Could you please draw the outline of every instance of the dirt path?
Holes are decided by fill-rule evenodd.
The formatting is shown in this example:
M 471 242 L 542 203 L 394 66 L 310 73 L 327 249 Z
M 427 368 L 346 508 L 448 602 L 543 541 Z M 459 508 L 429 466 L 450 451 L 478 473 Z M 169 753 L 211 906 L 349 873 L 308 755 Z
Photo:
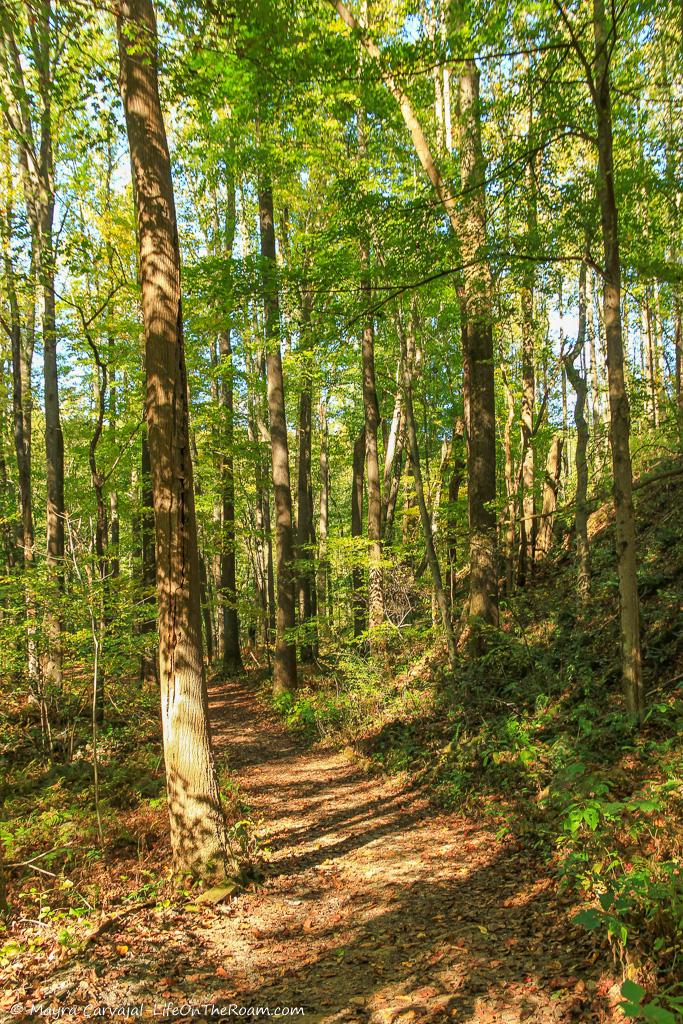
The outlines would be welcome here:
M 595 958 L 589 939 L 571 924 L 572 908 L 559 900 L 553 883 L 519 847 L 498 841 L 484 823 L 432 811 L 421 795 L 368 776 L 341 753 L 302 749 L 248 691 L 233 682 L 212 692 L 212 711 L 219 757 L 227 757 L 253 819 L 260 821 L 271 851 L 264 886 L 212 911 L 153 916 L 145 928 L 136 927 L 135 954 L 116 959 L 117 934 L 108 934 L 90 957 L 90 975 L 80 994 L 110 1005 L 142 1003 L 147 1007 L 225 1005 L 278 1008 L 304 1007 L 306 1022 L 368 1021 L 379 1024 L 418 1022 L 589 1022 L 610 1020 L 616 990 L 605 964 Z

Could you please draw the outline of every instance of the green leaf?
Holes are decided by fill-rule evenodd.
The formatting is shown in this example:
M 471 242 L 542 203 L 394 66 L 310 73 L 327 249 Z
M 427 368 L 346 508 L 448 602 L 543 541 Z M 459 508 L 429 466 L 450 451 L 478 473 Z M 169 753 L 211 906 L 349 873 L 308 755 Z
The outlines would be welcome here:
M 579 912 L 574 918 L 574 923 L 578 924 L 590 931 L 598 928 L 601 924 L 603 920 L 603 916 L 597 909 L 588 909 Z
M 640 1004 L 647 993 L 644 988 L 629 979 L 626 979 L 621 986 L 621 995 L 629 1001 Z
M 654 1003 L 651 1003 L 640 1007 L 640 1012 L 646 1020 L 652 1021 L 656 1024 L 676 1024 L 676 1019 L 673 1013 Z

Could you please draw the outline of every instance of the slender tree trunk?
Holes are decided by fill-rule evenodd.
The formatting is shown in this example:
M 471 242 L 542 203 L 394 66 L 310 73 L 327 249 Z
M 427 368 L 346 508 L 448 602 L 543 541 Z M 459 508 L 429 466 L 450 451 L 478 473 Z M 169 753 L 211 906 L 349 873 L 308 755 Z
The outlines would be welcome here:
M 524 265 L 521 293 L 522 331 L 522 398 L 521 417 L 523 460 L 522 465 L 522 513 L 520 523 L 520 546 L 518 580 L 521 586 L 525 584 L 528 572 L 533 572 L 536 525 L 535 510 L 535 455 L 533 437 L 535 394 L 535 328 L 534 305 L 535 270 L 533 262 L 529 261 Z M 531 249 L 535 243 L 537 230 L 536 157 L 532 150 L 527 159 L 525 171 L 525 182 L 527 197 L 527 246 Z M 533 115 L 533 93 L 529 74 L 530 100 L 527 140 L 531 150 L 534 140 Z M 527 69 L 529 71 L 529 58 L 525 57 Z
M 276 255 L 272 193 L 269 182 L 263 182 L 259 189 L 259 211 L 264 298 L 265 333 L 267 348 L 267 386 L 276 523 L 277 587 L 277 613 L 273 687 L 275 695 L 293 691 L 297 682 L 296 647 L 292 634 L 295 627 L 295 576 L 293 562 L 292 506 L 284 387 L 280 343 L 279 320 L 279 301 L 276 274 Z
M 495 454 L 495 407 L 490 274 L 486 255 L 485 170 L 481 145 L 478 74 L 474 61 L 466 61 L 463 67 L 459 86 L 461 173 L 463 196 L 462 210 L 436 164 L 428 142 L 408 96 L 389 70 L 381 70 L 382 79 L 397 103 L 421 165 L 448 217 L 452 228 L 460 243 L 462 257 L 467 269 L 460 290 L 463 321 L 463 360 L 465 368 L 465 415 L 469 439 L 468 448 L 470 527 L 470 615 L 484 622 L 498 624 L 495 513 L 491 507 L 496 491 Z M 329 0 L 345 24 L 358 34 L 367 53 L 382 66 L 382 55 L 377 45 L 343 0 Z
M 630 429 L 629 405 L 625 385 L 620 303 L 621 285 L 618 215 L 615 194 L 609 61 L 611 46 L 608 33 L 603 0 L 594 0 L 593 13 L 595 52 L 595 76 L 593 96 L 597 125 L 599 168 L 599 195 L 604 251 L 603 303 L 607 353 L 613 478 L 620 601 L 623 687 L 627 709 L 635 720 L 642 721 L 644 710 L 644 693 L 642 675 L 639 604 L 637 588 L 635 520 L 632 493 L 632 471 L 629 441 Z
M 588 274 L 586 285 L 587 331 L 589 350 L 591 382 L 591 405 L 594 440 L 595 446 L 599 444 L 601 425 L 600 379 L 599 374 L 595 341 L 595 332 L 593 310 L 593 297 L 592 274 Z
M 371 311 L 372 291 L 369 245 L 366 238 L 360 237 L 360 284 L 361 294 L 366 307 L 366 318 L 364 323 L 361 342 L 362 364 L 362 386 L 366 450 L 366 471 L 368 500 L 367 523 L 368 557 L 368 620 L 370 647 L 373 655 L 382 655 L 385 647 L 384 639 L 380 631 L 384 621 L 384 606 L 382 556 L 382 502 L 378 447 L 380 416 L 375 373 L 375 338 L 374 323 Z M 358 144 L 361 157 L 366 156 L 365 123 L 365 112 L 361 109 L 358 120 Z
M 578 567 L 577 590 L 580 603 L 585 605 L 590 589 L 590 553 L 587 526 L 588 513 L 587 508 L 588 474 L 587 452 L 589 436 L 588 426 L 585 416 L 587 397 L 587 383 L 585 377 L 575 366 L 576 359 L 580 357 L 585 345 L 586 329 L 586 287 L 587 267 L 585 259 L 581 264 L 579 280 L 579 306 L 578 329 L 576 345 L 564 360 L 567 376 L 576 394 L 574 416 L 577 437 L 575 458 L 577 479 L 575 519 L 576 545 Z
M 199 560 L 199 579 L 201 611 L 207 663 L 210 667 L 214 660 L 214 639 L 208 576 L 205 558 L 200 547 Z M 200 495 L 199 488 L 196 493 Z
M 268 644 L 269 626 L 269 610 L 268 605 L 269 597 L 269 561 L 266 552 L 266 542 L 264 508 L 265 488 L 258 427 L 258 419 L 256 411 L 257 397 L 249 394 L 247 426 L 248 437 L 253 453 L 256 496 L 254 515 L 254 577 L 259 608 L 260 639 L 264 646 Z
M 464 437 L 464 423 L 461 417 L 457 417 L 454 426 L 452 444 L 452 468 L 448 491 L 448 509 L 446 533 L 446 540 L 449 569 L 449 595 L 452 615 L 455 602 L 455 597 L 457 578 L 457 556 L 458 526 L 456 510 L 460 490 L 466 467 L 466 458 L 463 448 L 465 442 Z
M 358 538 L 362 536 L 364 478 L 366 444 L 365 435 L 364 427 L 353 445 L 353 459 L 351 505 L 351 538 Z M 354 548 L 352 576 L 354 637 L 358 638 L 366 633 L 366 603 L 363 584 L 363 571 L 358 562 L 357 552 Z
M 311 305 L 310 297 L 305 293 L 302 304 L 301 344 L 303 364 L 303 378 L 299 406 L 297 497 L 297 558 L 298 564 L 297 581 L 300 634 L 300 654 L 302 662 L 312 662 L 317 646 L 314 614 L 315 592 L 315 571 L 312 542 L 313 522 L 311 463 L 312 435 L 312 386 L 309 344 Z
M 155 516 L 162 720 L 173 859 L 176 871 L 209 874 L 218 868 L 232 868 L 212 750 L 202 648 L 199 565 L 190 444 L 187 378 L 183 342 L 179 248 L 170 161 L 158 90 L 156 20 L 151 0 L 121 0 L 117 19 L 121 89 L 135 182 L 147 382 L 147 420 Z
M 392 485 L 392 480 L 395 475 L 397 461 L 400 457 L 400 449 L 402 417 L 402 393 L 399 386 L 397 392 L 391 422 L 385 444 L 381 515 L 381 525 L 382 539 L 385 539 L 386 520 Z M 397 384 L 400 384 L 402 367 L 397 367 Z
M 439 611 L 442 627 L 446 638 L 450 669 L 455 672 L 457 655 L 448 595 L 444 588 L 440 567 L 434 543 L 434 536 L 423 484 L 418 441 L 414 414 L 412 390 L 412 370 L 415 346 L 412 323 L 402 339 L 403 394 L 405 409 L 408 441 L 416 494 L 426 547 L 427 559 L 431 571 L 434 596 Z
M 140 524 L 142 564 L 143 607 L 147 610 L 141 625 L 141 631 L 144 637 L 154 634 L 156 624 L 153 609 L 155 601 L 156 567 L 154 514 L 151 469 L 147 427 L 145 422 L 142 429 L 141 450 L 141 509 Z M 140 673 L 141 683 L 159 685 L 159 668 L 156 650 L 157 644 L 148 644 L 146 640 L 141 658 Z
M 97 450 L 104 428 L 107 401 L 108 375 L 107 366 L 102 360 L 83 316 L 83 329 L 95 361 L 96 382 L 97 418 L 89 446 L 89 465 L 96 502 L 95 545 L 96 567 L 100 590 L 99 597 L 99 615 L 98 630 L 100 647 L 96 661 L 96 670 L 94 675 L 93 724 L 100 727 L 104 721 L 105 676 L 103 652 L 107 642 L 108 568 L 107 548 L 108 544 L 108 532 L 103 475 L 97 464 Z M 95 621 L 93 608 L 93 625 Z
M 512 447 L 512 430 L 516 414 L 514 397 L 505 374 L 503 378 L 507 411 L 504 433 L 504 473 L 506 497 L 505 548 L 504 558 L 505 568 L 506 588 L 508 595 L 512 593 L 514 586 L 514 551 L 516 528 L 517 494 Z
M 406 441 L 406 419 L 403 409 L 401 415 L 392 472 L 387 496 L 384 523 L 384 541 L 388 546 L 392 542 L 396 508 L 400 487 Z
M 646 357 L 646 371 L 649 397 L 648 401 L 651 419 L 652 428 L 658 428 L 660 419 L 659 410 L 658 363 L 655 327 L 652 306 L 652 296 L 650 287 L 648 286 L 645 293 L 646 347 L 645 351 Z
M 240 646 L 240 627 L 237 603 L 236 567 L 234 452 L 234 372 L 230 329 L 219 334 L 219 349 L 221 360 L 222 379 L 220 384 L 223 413 L 223 443 L 221 455 L 221 513 L 222 525 L 220 573 L 221 599 L 219 610 L 223 640 L 222 660 L 224 672 L 228 674 L 241 671 L 243 667 Z
M 465 61 L 460 74 L 460 143 L 462 187 L 465 193 L 461 238 L 462 254 L 465 265 L 463 291 L 465 308 L 464 325 L 467 370 L 466 379 L 468 393 L 466 398 L 469 415 L 468 490 L 470 529 L 470 588 L 469 617 L 489 624 L 498 625 L 498 589 L 496 555 L 496 520 L 493 505 L 496 496 L 495 409 L 491 290 L 490 272 L 485 258 L 486 240 L 485 169 L 482 155 L 479 92 L 479 73 L 474 61 Z
M 328 556 L 329 506 L 329 491 L 328 434 L 327 408 L 325 395 L 321 395 L 319 407 L 320 442 L 319 479 L 320 486 L 319 509 L 317 589 L 318 614 L 332 623 L 332 601 L 330 571 Z
M 11 255 L 12 207 L 8 201 L 3 235 L 5 282 L 9 305 L 10 318 L 9 322 L 12 371 L 12 399 L 14 444 L 16 457 L 20 506 L 21 538 L 25 588 L 27 661 L 28 681 L 42 708 L 45 702 L 39 666 L 36 636 L 36 604 L 33 593 L 33 581 L 31 573 L 35 558 L 35 543 L 32 492 L 32 406 L 31 371 L 34 343 L 33 325 L 23 332 L 14 269 Z M 7 154 L 8 194 L 11 196 L 9 174 L 9 154 Z
M 536 551 L 535 556 L 537 561 L 542 561 L 552 548 L 554 519 L 557 505 L 557 496 L 562 468 L 563 436 L 557 433 L 552 439 L 548 454 L 543 492 L 540 524 L 537 532 Z
M 683 417 L 683 301 L 677 291 L 674 306 L 674 318 L 675 322 L 674 331 L 675 355 L 675 395 L 679 418 Z M 683 422 L 680 429 L 683 429 Z
M 383 579 L 381 541 L 381 494 L 378 449 L 379 412 L 375 376 L 374 345 L 374 328 L 372 320 L 368 319 L 363 329 L 362 341 L 363 393 L 366 451 L 366 463 L 368 502 L 367 525 L 369 571 L 368 582 L 368 607 L 370 643 L 374 654 L 381 654 L 385 643 L 376 633 L 384 621 Z M 367 248 L 362 245 L 361 258 L 362 277 L 361 288 L 369 305 L 371 290 L 369 275 L 369 254 Z

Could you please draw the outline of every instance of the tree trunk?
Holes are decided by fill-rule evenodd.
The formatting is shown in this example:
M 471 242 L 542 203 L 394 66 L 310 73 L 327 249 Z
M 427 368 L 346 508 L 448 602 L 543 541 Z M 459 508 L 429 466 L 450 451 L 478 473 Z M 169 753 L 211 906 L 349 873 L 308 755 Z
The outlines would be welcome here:
M 143 608 L 148 610 L 141 624 L 141 633 L 146 637 L 155 632 L 155 620 L 153 612 L 156 571 L 154 512 L 150 458 L 147 427 L 145 422 L 142 429 L 141 450 L 141 509 L 140 526 L 142 557 Z M 146 640 L 141 658 L 140 673 L 141 683 L 159 685 L 159 670 L 156 644 L 148 646 Z
M 460 291 L 463 298 L 463 357 L 466 373 L 465 413 L 469 439 L 468 450 L 470 526 L 470 615 L 488 623 L 498 623 L 495 514 L 488 504 L 495 499 L 496 487 L 495 462 L 495 407 L 490 276 L 485 250 L 485 170 L 481 146 L 478 75 L 474 61 L 466 61 L 460 77 L 460 149 L 464 218 L 452 190 L 442 177 L 408 96 L 389 70 L 381 70 L 382 79 L 397 102 L 420 163 L 443 207 L 461 247 L 461 253 L 466 269 Z M 367 53 L 382 66 L 382 53 L 343 0 L 329 1 L 347 26 L 357 33 Z
M 498 588 L 496 558 L 496 520 L 493 505 L 496 496 L 495 409 L 491 288 L 490 272 L 485 258 L 486 242 L 485 169 L 482 155 L 479 92 L 479 73 L 474 61 L 464 62 L 460 76 L 460 135 L 461 177 L 465 198 L 463 202 L 462 255 L 465 265 L 463 287 L 464 307 L 464 337 L 466 364 L 467 402 L 469 412 L 468 487 L 470 538 L 470 586 L 469 617 L 487 624 L 498 625 Z
M 591 416 L 593 428 L 593 438 L 596 462 L 599 467 L 602 461 L 601 454 L 601 425 L 602 419 L 601 414 L 600 381 L 595 341 L 595 332 L 593 308 L 593 291 L 592 272 L 587 275 L 586 288 L 586 325 L 589 350 L 591 385 Z
M 656 339 L 652 306 L 652 296 L 650 287 L 646 285 L 645 297 L 646 346 L 645 351 L 645 360 L 648 390 L 648 404 L 652 427 L 656 429 L 659 425 L 658 365 Z
M 317 574 L 318 614 L 332 622 L 332 601 L 330 569 L 328 558 L 329 498 L 328 430 L 326 398 L 321 394 L 319 409 L 320 441 L 319 477 L 320 485 L 318 543 L 318 570 Z
M 384 647 L 383 639 L 377 633 L 384 621 L 383 579 L 381 541 L 381 512 L 382 508 L 378 450 L 379 411 L 375 375 L 374 346 L 374 326 L 369 313 L 363 329 L 362 344 L 363 399 L 366 449 L 366 464 L 368 503 L 367 524 L 368 552 L 368 619 L 370 643 L 373 654 L 380 655 Z M 361 248 L 361 290 L 369 306 L 371 298 L 371 286 L 369 276 L 369 251 L 363 242 Z
M 220 568 L 220 583 L 221 591 L 219 609 L 223 639 L 222 659 L 223 669 L 226 674 L 233 674 L 243 669 L 240 646 L 240 627 L 237 602 L 236 569 L 234 452 L 234 374 L 230 328 L 219 335 L 219 348 L 222 376 L 220 384 L 223 418 L 221 461 L 221 514 L 222 526 Z
M 402 393 L 399 385 L 396 396 L 392 418 L 385 444 L 381 515 L 381 529 L 383 542 L 385 540 L 387 516 L 391 494 L 393 480 L 399 467 L 401 440 L 401 432 L 403 416 L 402 403 Z M 397 369 L 397 385 L 401 380 L 401 365 Z
M 523 278 L 521 292 L 522 332 L 522 396 L 521 419 L 523 460 L 522 465 L 522 513 L 520 523 L 520 544 L 518 581 L 523 587 L 528 573 L 533 571 L 536 526 L 535 510 L 535 475 L 533 431 L 535 396 L 535 328 L 534 305 L 535 268 L 532 260 L 523 265 Z M 531 93 L 527 141 L 531 151 L 526 161 L 525 176 L 525 188 L 527 195 L 527 247 L 531 250 L 536 241 L 537 223 L 536 177 L 535 168 L 536 156 L 532 149 L 534 137 L 533 126 L 533 93 Z M 527 55 L 525 62 L 529 71 L 529 59 Z
M 64 579 L 64 458 L 59 406 L 55 301 L 56 260 L 54 246 L 55 177 L 52 132 L 52 106 L 54 58 L 51 46 L 52 0 L 43 0 L 31 13 L 31 44 L 37 73 L 36 84 L 39 99 L 38 136 L 36 140 L 27 98 L 30 94 L 25 83 L 19 48 L 11 37 L 11 21 L 0 37 L 3 59 L 13 70 L 22 99 L 10 102 L 12 127 L 17 139 L 20 166 L 31 234 L 34 265 L 41 298 L 42 316 L 45 436 L 47 489 L 47 529 L 46 562 L 54 592 L 48 597 L 46 616 L 47 647 L 43 664 L 44 682 L 56 690 L 61 688 L 62 668 L 60 605 Z
M 354 443 L 353 455 L 351 505 L 351 538 L 358 538 L 362 536 L 364 478 L 366 444 L 364 427 Z M 366 603 L 363 584 L 363 569 L 358 563 L 358 552 L 354 547 L 352 576 L 354 637 L 358 638 L 366 634 Z
M 159 648 L 163 738 L 174 867 L 177 872 L 209 873 L 235 867 L 229 852 L 210 735 L 207 690 L 203 663 L 198 553 L 189 429 L 188 391 L 183 341 L 179 248 L 169 153 L 158 91 L 156 21 L 151 0 L 122 0 L 117 18 L 121 90 L 135 182 L 147 384 L 147 418 L 155 521 Z
M 312 662 L 317 646 L 314 611 L 315 595 L 315 571 L 312 542 L 313 522 L 311 465 L 312 431 L 312 387 L 309 344 L 311 305 L 310 297 L 305 293 L 302 304 L 301 345 L 303 379 L 299 403 L 297 498 L 297 583 L 299 612 L 300 654 L 302 662 Z
M 276 695 L 294 691 L 297 681 L 296 648 L 292 635 L 295 626 L 295 580 L 293 557 L 292 507 L 284 385 L 280 345 L 279 320 L 279 301 L 276 274 L 276 253 L 272 193 L 270 185 L 266 180 L 259 188 L 259 213 L 263 278 L 265 333 L 267 349 L 267 387 L 276 524 L 277 590 L 277 611 L 273 690 Z
M 587 381 L 574 364 L 583 351 L 586 335 L 586 287 L 587 267 L 585 259 L 581 264 L 579 280 L 579 310 L 577 340 L 574 347 L 564 360 L 567 376 L 576 394 L 574 417 L 577 437 L 575 458 L 577 478 L 575 521 L 576 545 L 578 566 L 577 589 L 580 603 L 585 604 L 590 591 L 590 552 L 587 528 L 588 512 L 588 469 L 587 452 L 589 437 L 588 425 L 585 416 L 587 397 Z
M 547 459 L 546 470 L 543 492 L 540 524 L 537 533 L 535 557 L 537 561 L 543 560 L 551 550 L 553 539 L 553 530 L 555 513 L 557 505 L 557 497 L 562 467 L 563 436 L 557 433 L 552 439 Z
M 11 252 L 12 208 L 8 200 L 3 235 L 5 280 L 10 316 L 9 328 L 11 349 L 13 430 L 19 490 L 21 543 L 25 581 L 27 664 L 29 685 L 34 690 L 42 709 L 44 703 L 43 686 L 40 677 L 36 637 L 36 605 L 32 590 L 33 584 L 31 574 L 35 557 L 35 539 L 33 514 L 31 469 L 32 457 L 32 405 L 31 372 L 34 344 L 34 332 L 31 324 L 26 331 L 22 331 L 20 311 Z M 8 197 L 11 193 L 9 153 L 7 153 Z
M 453 428 L 452 451 L 452 468 L 448 491 L 448 508 L 446 534 L 446 539 L 449 569 L 449 595 L 452 615 L 455 601 L 455 595 L 457 579 L 457 544 L 458 540 L 456 506 L 466 466 L 466 458 L 463 452 L 464 438 L 464 423 L 462 418 L 457 417 Z
M 444 589 L 440 567 L 435 547 L 433 530 L 424 490 L 413 404 L 412 389 L 412 370 L 415 348 L 412 323 L 402 337 L 402 379 L 408 441 L 416 494 L 426 547 L 426 554 L 432 577 L 433 590 L 447 644 L 450 669 L 455 672 L 457 656 L 448 594 Z
M 611 48 L 607 27 L 603 0 L 594 0 L 593 19 L 595 50 L 595 76 L 593 96 L 597 125 L 599 168 L 599 194 L 604 250 L 603 304 L 607 352 L 612 457 L 621 622 L 623 688 L 628 711 L 635 720 L 642 721 L 644 711 L 639 608 L 637 586 L 635 521 L 632 493 L 632 471 L 629 441 L 630 429 L 629 403 L 624 380 L 624 361 L 620 310 L 621 282 L 618 217 L 615 193 L 609 63 Z
M 514 551 L 516 528 L 517 494 L 518 490 L 515 479 L 514 464 L 512 449 L 512 429 L 515 419 L 515 401 L 506 374 L 503 378 L 507 411 L 504 433 L 504 472 L 506 499 L 505 545 L 504 555 L 506 588 L 508 596 L 512 593 L 514 586 Z

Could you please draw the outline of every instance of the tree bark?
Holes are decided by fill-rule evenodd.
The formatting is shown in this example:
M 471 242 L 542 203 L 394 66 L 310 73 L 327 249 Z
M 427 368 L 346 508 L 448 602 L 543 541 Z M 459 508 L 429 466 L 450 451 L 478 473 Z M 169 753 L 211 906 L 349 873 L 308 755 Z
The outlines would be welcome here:
M 267 351 L 267 388 L 276 524 L 277 590 L 277 610 L 273 689 L 276 695 L 294 691 L 297 681 L 296 648 L 292 635 L 295 626 L 295 578 L 293 560 L 292 506 L 285 401 L 279 329 L 279 301 L 276 274 L 276 252 L 272 192 L 269 182 L 263 181 L 259 188 L 259 214 L 263 279 L 264 314 Z
M 55 296 L 56 258 L 54 246 L 55 178 L 52 132 L 53 56 L 51 46 L 52 0 L 42 0 L 30 14 L 31 24 L 30 40 L 36 73 L 38 109 L 33 112 L 18 46 L 13 35 L 14 26 L 3 18 L 0 22 L 1 52 L 10 75 L 3 82 L 6 117 L 18 144 L 19 160 L 31 234 L 36 276 L 41 296 L 42 318 L 45 436 L 47 490 L 47 529 L 46 562 L 54 589 L 45 612 L 47 644 L 43 665 L 44 682 L 56 691 L 61 687 L 62 674 L 61 627 L 59 607 L 64 580 L 64 451 L 59 406 Z M 33 121 L 39 126 L 34 134 Z
M 221 374 L 220 388 L 223 418 L 221 461 L 221 516 L 222 526 L 220 568 L 220 593 L 219 614 L 221 619 L 223 639 L 222 660 L 223 669 L 226 674 L 239 672 L 243 669 L 240 646 L 240 627 L 237 600 L 236 570 L 235 499 L 234 464 L 234 371 L 230 328 L 219 334 L 219 347 Z
M 162 723 L 174 870 L 205 875 L 236 867 L 229 852 L 210 735 L 207 689 L 203 663 L 198 553 L 189 429 L 188 391 L 183 341 L 179 244 L 169 155 L 158 89 L 156 20 L 151 0 L 122 0 L 117 18 L 121 90 L 135 182 L 147 384 L 147 419 L 155 520 Z
M 542 562 L 552 548 L 554 519 L 557 505 L 557 496 L 562 468 L 562 453 L 564 441 L 561 434 L 556 434 L 552 439 L 547 459 L 545 478 L 543 490 L 542 507 L 539 527 L 537 533 L 535 559 Z
M 535 269 L 533 261 L 524 264 L 521 294 L 522 329 L 522 398 L 521 417 L 523 460 L 522 465 L 522 513 L 520 523 L 520 545 L 518 579 L 521 586 L 525 584 L 528 572 L 533 571 L 536 526 L 535 511 L 535 455 L 532 435 L 533 431 L 535 396 L 535 328 L 534 305 Z M 537 223 L 536 168 L 536 155 L 533 150 L 534 135 L 533 120 L 533 93 L 529 74 L 530 97 L 527 140 L 530 151 L 526 161 L 525 176 L 527 235 L 527 248 L 531 251 L 536 241 Z M 529 59 L 527 55 L 525 62 L 529 73 Z
M 378 447 L 378 435 L 380 419 L 376 385 L 374 351 L 374 326 L 369 313 L 363 329 L 362 340 L 363 402 L 365 430 L 368 504 L 367 523 L 368 555 L 368 619 L 370 646 L 373 654 L 380 655 L 384 647 L 383 638 L 376 632 L 382 627 L 384 620 L 383 578 L 381 540 L 381 516 L 382 510 Z M 369 306 L 371 299 L 371 289 L 369 263 L 369 253 L 366 245 L 361 242 L 361 290 Z
M 620 604 L 622 652 L 622 680 L 625 700 L 629 715 L 641 722 L 644 714 L 644 692 L 642 674 L 639 603 L 637 589 L 635 520 L 632 495 L 632 469 L 629 439 L 630 431 L 630 412 L 624 377 L 624 360 L 620 304 L 621 292 L 621 277 L 618 216 L 615 192 L 609 60 L 611 49 L 603 0 L 594 0 L 593 11 L 594 44 L 594 79 L 592 92 L 597 124 L 599 170 L 599 193 L 604 253 L 603 303 L 607 353 L 612 457 Z
M 351 538 L 358 538 L 362 536 L 364 478 L 366 444 L 364 427 L 354 443 L 353 455 L 351 505 Z M 362 568 L 358 563 L 357 552 L 354 548 L 352 576 L 354 637 L 358 638 L 364 635 L 366 631 L 366 601 L 364 593 Z
M 304 294 L 302 303 L 301 352 L 304 363 L 302 369 L 303 377 L 299 405 L 297 497 L 297 559 L 298 565 L 297 580 L 300 636 L 300 654 L 302 662 L 311 662 L 315 655 L 317 644 L 314 610 L 315 598 L 315 570 L 313 552 L 313 517 L 311 463 L 312 433 L 312 386 L 309 344 L 311 301 L 308 294 Z
M 434 596 L 437 604 L 446 641 L 450 668 L 454 673 L 456 666 L 457 655 L 448 595 L 443 586 L 443 581 L 434 542 L 432 523 L 425 495 L 414 412 L 412 390 L 412 372 L 414 349 L 413 325 L 411 323 L 402 338 L 402 381 L 408 440 L 416 494 L 426 547 L 427 560 L 431 571 Z
M 141 448 L 141 508 L 140 525 L 142 561 L 143 608 L 148 609 L 141 624 L 141 632 L 146 639 L 155 632 L 155 621 L 152 609 L 155 601 L 154 594 L 156 578 L 156 568 L 154 512 L 150 459 L 147 426 L 145 422 L 142 429 Z M 159 685 L 159 670 L 156 644 L 148 646 L 145 638 L 140 668 L 140 678 L 142 683 Z
M 332 600 L 330 570 L 328 555 L 329 509 L 330 488 L 328 454 L 328 429 L 326 397 L 321 395 L 319 407 L 320 442 L 319 477 L 320 488 L 319 505 L 318 556 L 317 588 L 318 592 L 318 614 L 332 622 Z
M 421 165 L 448 217 L 452 228 L 460 242 L 465 271 L 462 289 L 464 330 L 463 335 L 466 393 L 466 420 L 469 438 L 468 451 L 470 527 L 470 615 L 486 623 L 498 623 L 495 514 L 488 504 L 494 500 L 496 491 L 495 460 L 495 408 L 490 276 L 485 250 L 485 171 L 482 153 L 478 95 L 478 72 L 473 61 L 466 62 L 460 77 L 460 140 L 463 201 L 462 222 L 456 198 L 441 174 L 408 96 L 383 61 L 379 48 L 343 0 L 329 1 L 347 26 L 358 34 L 366 51 L 380 66 L 382 79 L 398 104 Z
M 466 380 L 468 392 L 466 400 L 469 413 L 468 484 L 470 539 L 470 584 L 469 617 L 487 624 L 498 625 L 498 588 L 496 558 L 496 521 L 493 506 L 496 495 L 495 416 L 491 282 L 486 253 L 485 167 L 482 153 L 479 92 L 479 72 L 472 60 L 463 63 L 459 81 L 461 178 L 464 193 L 461 238 L 462 254 L 465 265 L 463 285 L 464 311 L 464 340 L 467 368 Z
M 25 577 L 26 633 L 28 680 L 37 697 L 42 709 L 44 705 L 44 693 L 40 674 L 36 636 L 36 604 L 32 590 L 33 584 L 31 574 L 35 558 L 35 541 L 32 492 L 32 402 L 31 371 L 35 337 L 32 317 L 26 329 L 22 329 L 21 315 L 11 251 L 11 240 L 13 228 L 12 205 L 8 198 L 3 226 L 3 258 L 9 310 L 9 322 L 6 326 L 8 331 L 11 351 L 13 432 L 19 490 L 21 546 Z M 9 152 L 7 152 L 7 196 L 11 197 L 11 170 Z M 35 304 L 35 295 L 31 289 L 31 301 Z
M 579 279 L 579 307 L 577 341 L 574 347 L 564 360 L 567 376 L 576 394 L 574 417 L 577 437 L 575 457 L 577 480 L 575 519 L 576 545 L 578 567 L 577 590 L 580 603 L 585 604 L 590 591 L 590 553 L 587 527 L 588 513 L 587 501 L 588 481 L 588 469 L 587 452 L 589 437 L 588 425 L 585 416 L 587 397 L 587 381 L 574 364 L 584 349 L 586 334 L 586 287 L 587 267 L 585 259 L 581 264 Z

